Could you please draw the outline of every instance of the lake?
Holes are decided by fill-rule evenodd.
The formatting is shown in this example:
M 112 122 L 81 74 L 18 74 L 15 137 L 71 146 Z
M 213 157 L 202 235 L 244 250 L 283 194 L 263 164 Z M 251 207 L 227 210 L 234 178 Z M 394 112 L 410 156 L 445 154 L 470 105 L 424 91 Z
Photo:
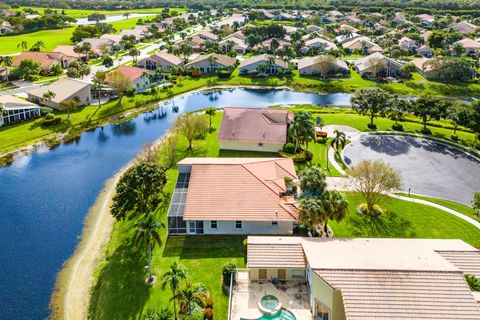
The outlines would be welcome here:
M 264 107 L 274 105 L 306 104 L 323 105 L 349 105 L 350 95 L 341 93 L 325 95 L 288 90 L 236 88 L 189 93 L 160 104 L 168 115 L 162 119 L 156 116 L 157 111 L 145 113 L 123 123 L 107 126 L 83 133 L 77 140 L 50 148 L 42 148 L 30 154 L 17 155 L 11 166 L 0 169 L 0 226 L 0 255 L 2 259 L 0 270 L 0 319 L 45 319 L 50 313 L 48 306 L 57 271 L 61 270 L 63 262 L 71 256 L 80 237 L 86 214 L 107 180 L 131 160 L 144 144 L 154 141 L 165 133 L 179 114 L 202 109 L 208 106 Z M 174 105 L 178 107 L 178 113 L 171 112 Z

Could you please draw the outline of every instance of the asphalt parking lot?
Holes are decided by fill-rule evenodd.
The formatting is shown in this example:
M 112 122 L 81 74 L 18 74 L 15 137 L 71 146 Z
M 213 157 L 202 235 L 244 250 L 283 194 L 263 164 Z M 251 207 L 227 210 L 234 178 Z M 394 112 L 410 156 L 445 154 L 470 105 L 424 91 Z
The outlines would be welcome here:
M 347 164 L 354 165 L 363 159 L 381 160 L 391 165 L 400 172 L 403 184 L 403 190 L 418 194 L 445 199 L 469 205 L 474 191 L 480 191 L 480 159 L 452 147 L 429 140 L 402 136 L 376 135 L 363 134 L 356 138 L 345 148 L 343 155 Z

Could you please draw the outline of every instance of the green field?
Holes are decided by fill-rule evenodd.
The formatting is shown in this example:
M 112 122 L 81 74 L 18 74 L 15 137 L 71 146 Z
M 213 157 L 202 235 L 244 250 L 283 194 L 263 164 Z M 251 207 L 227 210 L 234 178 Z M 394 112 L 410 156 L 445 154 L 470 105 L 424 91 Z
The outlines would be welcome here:
M 67 9 L 63 9 L 67 15 L 73 18 L 84 18 L 88 16 L 93 13 L 97 13 L 104 14 L 108 16 L 113 15 L 117 15 L 125 13 L 143 13 L 160 14 L 164 8 L 147 8 L 145 9 L 119 10 L 99 10 Z M 39 13 L 43 14 L 45 8 L 39 7 L 27 7 L 39 12 Z M 186 12 L 186 8 L 171 8 L 171 10 L 174 10 L 180 13 Z M 21 7 L 18 9 L 13 9 L 16 11 L 21 11 L 26 7 Z M 56 10 L 63 10 L 58 8 L 50 8 Z

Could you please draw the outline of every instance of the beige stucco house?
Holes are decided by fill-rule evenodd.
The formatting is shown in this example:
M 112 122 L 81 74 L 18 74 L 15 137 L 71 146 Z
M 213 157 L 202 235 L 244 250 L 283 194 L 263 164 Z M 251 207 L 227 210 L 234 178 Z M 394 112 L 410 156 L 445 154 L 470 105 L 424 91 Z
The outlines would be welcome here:
M 321 320 L 370 319 L 475 319 L 480 317 L 480 308 L 463 275 L 470 274 L 480 277 L 480 251 L 460 240 L 426 239 L 324 239 L 316 238 L 249 236 L 248 240 L 247 259 L 248 276 L 250 281 L 259 282 L 306 282 L 313 318 Z
M 61 102 L 68 100 L 78 100 L 78 106 L 89 105 L 91 102 L 91 84 L 85 81 L 69 78 L 60 78 L 60 79 L 48 85 L 35 88 L 26 92 L 28 96 L 28 100 L 59 110 L 61 110 Z M 49 91 L 54 92 L 54 97 L 50 99 L 44 99 L 43 94 Z
M 215 73 L 221 71 L 233 71 L 236 65 L 236 59 L 223 55 L 213 53 L 206 55 L 201 55 L 194 59 L 190 62 L 185 65 L 187 67 L 194 66 L 199 68 L 202 73 Z
M 326 72 L 327 77 L 333 77 L 337 75 L 341 75 L 344 76 L 349 74 L 349 68 L 345 61 L 337 59 L 333 57 L 316 56 L 314 57 L 310 57 L 299 59 L 298 66 L 299 74 L 309 76 L 317 75 L 321 75 L 324 70 L 323 70 L 326 66 L 328 69 L 327 74 Z
M 166 72 L 170 72 L 172 67 L 178 67 L 184 65 L 184 59 L 181 58 L 175 55 L 171 54 L 166 51 L 161 51 L 154 54 L 149 57 L 143 59 L 138 62 L 138 65 L 143 68 L 150 70 L 155 70 L 159 68 Z

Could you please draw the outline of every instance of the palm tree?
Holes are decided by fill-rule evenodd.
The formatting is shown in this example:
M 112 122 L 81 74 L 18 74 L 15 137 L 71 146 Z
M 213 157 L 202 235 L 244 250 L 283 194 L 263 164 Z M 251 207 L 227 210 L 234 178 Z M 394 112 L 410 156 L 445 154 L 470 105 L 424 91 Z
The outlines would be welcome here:
M 28 47 L 28 42 L 25 40 L 21 41 L 21 42 L 17 44 L 17 49 L 20 48 L 21 48 L 22 51 L 26 51 Z
M 0 116 L 1 116 L 6 112 L 6 108 L 5 104 L 1 103 L 0 104 Z
M 208 116 L 209 114 L 209 127 L 211 130 L 212 126 L 212 116 L 215 116 L 217 109 L 214 107 L 212 106 L 205 108 L 205 112 Z
M 295 154 L 298 147 L 300 145 L 306 144 L 306 149 L 308 152 L 308 142 L 315 137 L 315 124 L 309 112 L 303 111 L 295 113 L 294 119 L 290 125 L 289 132 L 290 136 L 292 137 L 295 142 Z
M 133 62 L 136 63 L 136 58 L 140 55 L 140 51 L 138 49 L 134 48 L 133 48 L 129 51 L 129 55 L 133 58 Z
M 44 92 L 42 96 L 43 99 L 47 101 L 52 101 L 52 99 L 56 97 L 56 96 L 55 92 L 54 92 L 50 90 L 49 90 L 45 92 Z
M 8 71 L 10 67 L 11 67 L 13 63 L 13 59 L 12 56 L 0 56 L 0 65 L 2 65 L 3 64 L 6 68 L 6 80 L 8 83 L 8 75 L 9 77 Z
M 344 218 L 348 212 L 349 208 L 348 206 L 348 202 L 342 194 L 336 191 L 328 191 L 323 193 L 321 201 L 323 222 L 322 220 L 324 237 L 328 235 L 328 220 L 332 219 L 338 222 Z
M 313 231 L 315 231 L 318 225 L 321 224 L 325 217 L 322 208 L 321 200 L 316 197 L 311 196 L 307 196 L 300 200 L 300 213 L 299 211 L 300 222 L 308 227 L 313 236 Z
M 44 42 L 40 40 L 40 41 L 35 42 L 33 46 L 32 46 L 30 50 L 33 51 L 41 51 L 41 48 L 45 48 L 45 44 Z
M 208 293 L 206 287 L 203 285 L 198 283 L 194 283 L 188 280 L 185 283 L 185 287 L 180 291 L 179 296 L 180 299 L 187 304 L 188 308 L 188 314 L 191 314 L 192 310 L 192 304 L 196 304 L 202 307 L 204 306 L 204 302 L 207 297 Z
M 151 282 L 153 280 L 152 275 L 152 266 L 151 262 L 152 250 L 156 244 L 161 245 L 161 237 L 157 230 L 163 227 L 163 223 L 155 219 L 154 214 L 148 214 L 148 215 L 136 222 L 134 225 L 136 228 L 134 236 L 134 245 L 148 245 L 148 263 L 149 275 L 148 282 Z
M 276 51 L 280 46 L 280 45 L 279 41 L 275 38 L 274 37 L 271 41 L 270 46 L 274 56 L 276 56 Z
M 128 12 L 126 12 L 123 14 L 124 18 L 125 16 L 127 20 L 130 15 L 130 13 Z
M 175 261 L 170 267 L 170 270 L 163 275 L 162 291 L 168 285 L 172 292 L 172 298 L 174 305 L 174 316 L 175 320 L 177 320 L 176 304 L 176 300 L 178 296 L 178 291 L 180 284 L 182 280 L 186 279 L 186 274 L 182 266 Z
M 215 55 L 211 54 L 208 58 L 208 59 L 210 66 L 210 70 L 213 74 L 212 70 L 213 72 L 213 67 L 215 66 L 216 62 L 218 59 L 219 58 Z
M 98 104 L 99 109 L 101 106 L 101 91 L 103 88 L 105 81 L 106 77 L 106 73 L 102 71 L 97 71 L 92 82 L 93 82 L 93 88 L 96 93 L 97 91 Z
M 345 133 L 336 129 L 335 128 L 334 134 L 336 135 L 332 138 L 331 145 L 334 149 L 336 154 L 338 155 L 340 150 L 344 148 L 347 142 L 346 136 Z M 328 153 L 327 156 L 328 158 Z

